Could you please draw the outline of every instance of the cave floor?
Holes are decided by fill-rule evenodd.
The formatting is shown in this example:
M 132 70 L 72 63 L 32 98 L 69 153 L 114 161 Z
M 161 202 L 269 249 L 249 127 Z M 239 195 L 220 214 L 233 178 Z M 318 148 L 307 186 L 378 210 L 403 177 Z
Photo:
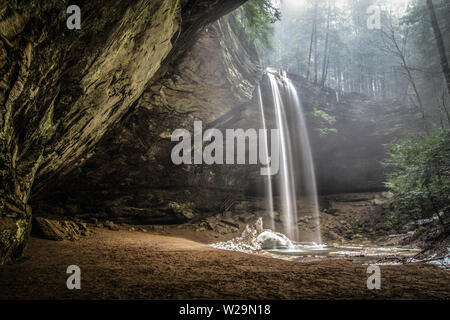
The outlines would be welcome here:
M 343 259 L 308 262 L 294 262 L 261 256 L 215 249 L 202 243 L 177 237 L 126 231 L 111 231 L 102 229 L 96 231 L 94 235 L 77 241 L 53 241 L 32 237 L 28 247 L 27 256 L 17 264 L 0 266 L 0 299 L 450 299 L 450 273 L 436 266 L 422 263 L 415 263 L 404 265 L 381 265 L 381 290 L 368 290 L 366 284 L 368 276 L 366 266 Z M 69 265 L 78 265 L 81 269 L 81 290 L 67 290 L 66 285 L 67 276 L 66 270 Z

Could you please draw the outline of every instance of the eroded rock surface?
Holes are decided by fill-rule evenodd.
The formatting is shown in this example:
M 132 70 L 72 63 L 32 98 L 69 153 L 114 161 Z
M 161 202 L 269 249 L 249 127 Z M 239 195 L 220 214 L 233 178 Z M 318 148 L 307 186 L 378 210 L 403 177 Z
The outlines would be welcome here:
M 262 75 L 253 46 L 241 34 L 241 30 L 233 15 L 228 15 L 205 29 L 194 46 L 175 63 L 171 65 L 166 75 L 148 86 L 141 97 L 119 125 L 105 135 L 93 151 L 93 156 L 80 166 L 67 174 L 60 174 L 57 185 L 48 185 L 45 179 L 37 181 L 38 187 L 33 199 L 37 212 L 52 212 L 68 215 L 87 213 L 102 218 L 131 223 L 183 223 L 195 217 L 226 211 L 228 205 L 234 205 L 235 197 L 244 195 L 247 186 L 248 177 L 258 170 L 258 166 L 220 165 L 174 165 L 171 159 L 171 151 L 176 143 L 170 141 L 173 130 L 183 128 L 192 133 L 194 121 L 203 121 L 203 130 L 213 127 L 217 129 L 259 127 L 259 116 L 249 117 L 245 113 L 259 110 L 252 100 L 254 90 Z
M 93 1 L 78 1 L 82 14 L 81 30 L 69 30 L 66 26 L 68 1 L 40 1 L 28 0 L 3 2 L 0 8 L 0 171 L 0 264 L 13 260 L 22 254 L 30 227 L 31 209 L 28 204 L 31 188 L 37 176 L 42 182 L 36 189 L 53 182 L 61 174 L 71 170 L 86 161 L 92 154 L 93 149 L 108 130 L 120 121 L 143 94 L 148 86 L 167 73 L 171 64 L 189 50 L 204 27 L 243 3 L 244 0 L 189 1 L 185 0 Z
M 77 223 L 73 221 L 65 220 L 61 221 L 39 217 L 35 217 L 37 218 L 33 218 L 33 234 L 46 239 L 58 241 L 67 240 L 79 240 L 81 237 L 91 235 L 91 231 L 90 231 L 85 223 Z

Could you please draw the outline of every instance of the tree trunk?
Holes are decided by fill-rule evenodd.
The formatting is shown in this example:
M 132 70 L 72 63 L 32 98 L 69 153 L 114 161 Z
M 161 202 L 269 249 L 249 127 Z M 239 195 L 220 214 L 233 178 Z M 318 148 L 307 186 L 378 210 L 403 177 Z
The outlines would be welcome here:
M 318 52 L 317 48 L 318 44 L 317 33 L 317 23 L 315 29 L 314 46 L 314 83 L 317 84 L 318 80 Z
M 447 84 L 447 89 L 450 96 L 450 69 L 446 55 L 445 47 L 441 32 L 439 27 L 432 0 L 427 0 L 427 5 L 430 16 L 432 26 L 437 47 L 439 52 L 441 65 L 444 76 Z
M 315 2 L 314 13 L 314 17 L 312 29 L 311 34 L 309 51 L 308 64 L 308 69 L 307 71 L 306 80 L 309 80 L 310 74 L 310 68 L 311 64 L 312 52 L 315 34 L 316 32 L 316 26 L 317 8 L 317 1 Z
M 323 87 L 325 86 L 327 69 L 328 61 L 329 52 L 328 54 L 329 36 L 330 16 L 330 4 L 328 1 L 327 16 L 326 36 L 325 42 L 324 53 L 324 54 L 322 70 L 322 74 L 321 85 Z

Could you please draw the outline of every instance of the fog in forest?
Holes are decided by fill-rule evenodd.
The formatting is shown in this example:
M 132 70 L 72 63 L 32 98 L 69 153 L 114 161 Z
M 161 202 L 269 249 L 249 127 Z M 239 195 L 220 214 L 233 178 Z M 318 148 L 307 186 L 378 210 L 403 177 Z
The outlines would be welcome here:
M 269 50 L 260 44 L 264 65 L 282 68 L 299 75 L 320 85 L 330 87 L 342 93 L 356 92 L 378 99 L 398 99 L 417 109 L 423 117 L 424 127 L 449 127 L 450 102 L 446 82 L 442 72 L 439 53 L 430 19 L 430 14 L 425 1 L 417 0 L 374 1 L 370 0 L 319 0 L 315 1 L 297 0 L 282 0 L 273 2 L 274 6 L 280 8 L 281 20 L 275 23 Z M 449 30 L 450 26 L 450 6 L 447 0 L 434 2 L 434 8 L 447 53 L 450 46 Z

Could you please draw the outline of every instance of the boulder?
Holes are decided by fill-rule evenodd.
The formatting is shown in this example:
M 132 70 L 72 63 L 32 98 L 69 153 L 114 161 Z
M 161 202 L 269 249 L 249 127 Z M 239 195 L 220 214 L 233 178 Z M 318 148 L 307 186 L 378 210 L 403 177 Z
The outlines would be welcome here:
M 86 224 L 73 222 L 68 220 L 61 221 L 45 218 L 37 217 L 33 218 L 32 227 L 32 234 L 36 235 L 45 239 L 58 241 L 67 240 L 79 240 L 83 236 L 90 235 L 91 231 L 87 228 Z
M 104 227 L 110 230 L 114 231 L 118 231 L 120 229 L 118 225 L 114 224 L 114 222 L 110 221 L 107 220 L 103 225 L 104 225 Z

